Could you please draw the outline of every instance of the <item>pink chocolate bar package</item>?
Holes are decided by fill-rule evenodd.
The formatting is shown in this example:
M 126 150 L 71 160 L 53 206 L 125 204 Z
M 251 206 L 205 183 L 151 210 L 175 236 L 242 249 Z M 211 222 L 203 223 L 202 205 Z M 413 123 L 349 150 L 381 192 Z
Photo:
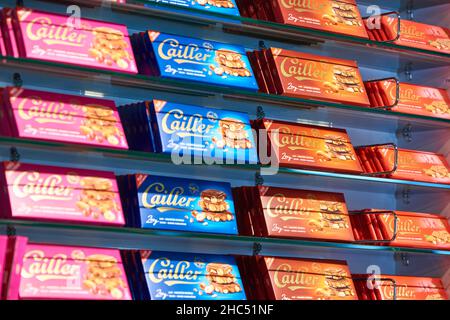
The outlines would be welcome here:
M 20 282 L 19 299 L 45 299 L 86 300 L 131 300 L 131 294 L 119 250 L 101 249 L 92 248 L 29 244 L 24 255 Z
M 0 300 L 2 300 L 3 293 L 4 289 L 3 290 L 4 284 L 4 277 L 6 265 L 6 261 L 7 247 L 8 240 L 7 236 L 0 235 Z
M 3 162 L 0 167 L 0 181 L 4 186 L 0 199 L 3 204 L 0 216 L 11 219 L 34 219 L 54 221 L 64 221 L 87 224 L 93 224 L 123 226 L 125 222 L 119 193 L 115 175 L 111 172 L 87 170 L 28 164 L 13 162 Z
M 3 131 L 9 131 L 11 136 L 31 139 L 48 140 L 81 144 L 120 149 L 129 149 L 117 109 L 114 101 L 109 100 L 52 93 L 26 89 L 19 87 L 8 87 L 3 90 L 4 97 L 3 102 L 2 122 Z
M 81 19 L 77 20 L 66 16 L 25 8 L 15 9 L 14 28 L 19 50 L 22 57 L 77 65 L 127 73 L 136 74 L 137 68 L 130 42 L 127 26 L 88 19 Z

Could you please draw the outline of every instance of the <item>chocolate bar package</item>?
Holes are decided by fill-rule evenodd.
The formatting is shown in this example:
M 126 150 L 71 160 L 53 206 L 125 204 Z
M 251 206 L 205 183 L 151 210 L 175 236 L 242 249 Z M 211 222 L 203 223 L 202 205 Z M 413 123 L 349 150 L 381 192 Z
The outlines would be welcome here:
M 18 299 L 45 299 L 86 300 L 131 300 L 131 294 L 119 250 L 104 249 L 50 245 L 29 244 L 26 248 L 21 273 L 20 289 Z
M 444 155 L 428 152 L 403 149 L 398 149 L 398 167 L 396 171 L 389 176 L 395 179 L 410 180 L 434 183 L 450 184 L 450 168 Z M 394 165 L 394 151 L 392 148 L 378 147 L 376 151 L 379 159 L 386 170 L 391 170 Z
M 269 92 L 273 94 L 284 95 L 299 98 L 363 106 L 369 106 L 370 104 L 356 61 L 346 60 L 328 57 L 313 55 L 305 53 L 276 48 L 263 49 L 258 56 L 260 60 L 260 64 L 264 65 L 263 75 L 268 83 Z M 265 61 L 261 62 L 262 58 L 263 53 L 265 57 Z
M 361 165 L 356 155 L 346 130 L 294 123 L 282 121 L 278 121 L 265 119 L 254 122 L 254 128 L 267 130 L 269 143 L 268 150 L 270 154 L 278 149 L 277 158 L 280 166 L 285 167 L 328 171 L 354 173 L 359 174 L 363 172 Z
M 2 37 L 4 41 L 6 55 L 16 58 L 18 58 L 20 54 L 19 49 L 19 44 L 15 36 L 14 27 L 13 22 L 14 24 L 15 15 L 13 9 L 8 8 L 4 8 L 0 10 L 1 21 Z
M 206 13 L 217 13 L 227 15 L 238 16 L 240 15 L 235 0 L 149 0 L 150 4 L 145 5 L 152 7 L 151 3 L 159 3 L 163 4 L 172 5 L 176 7 L 193 9 L 203 11 Z M 190 14 L 194 14 L 195 12 L 189 11 Z M 164 9 L 170 9 L 165 7 L 164 7 Z
M 137 74 L 137 67 L 133 54 L 126 25 L 116 24 L 81 18 L 79 22 L 66 16 L 25 8 L 19 8 L 14 11 L 13 23 L 18 47 L 21 57 L 82 66 L 133 74 Z
M 408 20 L 401 19 L 400 24 L 400 38 L 394 41 L 395 44 L 421 49 L 439 52 L 441 53 L 450 54 L 450 30 L 439 26 L 430 25 Z M 383 15 L 381 19 L 382 28 L 385 33 L 388 40 L 396 39 L 398 27 L 398 19 L 393 16 L 389 16 Z
M 244 203 L 239 203 L 240 207 L 244 206 L 249 212 L 253 207 L 256 212 L 253 215 L 247 211 L 242 213 L 254 219 L 252 221 L 257 220 L 256 224 L 261 225 L 262 233 L 255 236 L 273 237 L 305 238 L 323 240 L 346 241 L 354 241 L 353 233 L 344 196 L 340 193 L 323 192 L 308 190 L 300 190 L 261 186 L 244 188 L 249 198 L 252 197 L 251 205 L 246 207 Z M 241 224 L 238 229 L 241 230 Z
M 145 276 L 146 290 L 150 299 L 155 300 L 246 300 L 246 297 L 239 270 L 234 257 L 230 256 L 197 254 L 149 251 L 144 251 L 137 253 L 139 261 L 138 266 L 129 266 L 128 270 L 133 270 L 141 273 Z
M 366 295 L 366 300 L 449 300 L 441 281 L 439 278 L 387 275 L 383 274 L 381 275 L 353 275 L 359 279 L 354 281 L 357 285 L 359 294 L 363 296 Z M 370 276 L 371 287 L 368 286 L 368 280 Z
M 358 298 L 349 269 L 345 261 L 314 260 L 286 258 L 264 257 L 257 257 L 260 272 L 265 285 L 269 300 L 358 300 Z
M 158 100 L 154 100 L 151 106 L 152 125 L 155 139 L 155 145 L 158 152 L 176 154 L 180 156 L 199 156 L 203 158 L 213 159 L 221 161 L 230 160 L 241 163 L 258 163 L 256 145 L 251 128 L 249 119 L 247 114 L 238 112 L 179 104 Z
M 395 240 L 388 244 L 394 246 L 413 247 L 435 249 L 446 250 L 450 250 L 450 227 L 446 217 L 434 214 L 410 212 L 399 211 L 395 211 L 397 218 L 397 228 L 394 227 L 395 215 L 389 212 L 383 213 L 382 210 L 373 209 L 371 210 L 364 210 L 369 213 L 373 211 L 381 213 L 376 215 L 379 217 L 379 222 L 382 226 L 383 236 L 386 240 L 392 239 L 395 231 L 397 232 Z
M 7 259 L 8 241 L 8 237 L 6 236 L 0 235 L 0 300 L 3 300 L 4 282 L 4 277 L 5 271 L 7 267 Z
M 240 46 L 199 39 L 185 37 L 153 31 L 133 35 L 133 48 L 138 61 L 140 73 L 164 78 L 193 81 L 257 91 L 258 86 L 244 48 Z
M 450 99 L 445 89 L 415 85 L 407 83 L 399 83 L 399 100 L 397 104 L 389 110 L 400 112 L 447 119 L 450 119 Z M 371 102 L 371 107 L 389 107 L 394 105 L 396 101 L 396 96 L 397 86 L 395 81 L 392 80 L 373 81 L 369 85 L 366 83 L 366 89 L 370 95 L 374 95 L 379 96 L 374 98 Z
M 362 19 L 355 0 L 325 0 L 303 1 L 273 0 L 257 0 L 253 1 L 253 5 L 257 7 L 257 18 L 263 20 L 268 20 L 280 23 L 326 31 L 364 38 L 368 38 Z
M 232 234 L 237 234 L 236 218 L 231 187 L 229 183 L 146 175 L 139 174 L 119 177 L 121 192 L 123 196 L 127 214 L 127 225 L 132 227 L 158 229 L 181 230 L 185 231 Z
M 25 254 L 28 241 L 28 238 L 21 236 L 7 236 L 7 248 L 5 266 L 3 282 L 3 295 L 0 299 L 9 300 L 17 300 L 21 278 L 20 274 L 23 262 L 23 258 Z
M 110 148 L 128 149 L 127 143 L 121 122 L 114 101 L 109 100 L 60 94 L 26 89 L 19 87 L 8 87 L 4 89 L 3 117 L 2 122 L 8 122 L 10 134 L 15 137 L 73 143 Z
M 67 221 L 81 223 L 121 226 L 125 224 L 119 192 L 115 175 L 111 172 L 46 166 L 13 162 L 3 162 L 1 165 L 0 180 L 4 187 L 1 196 L 3 206 L 0 216 L 5 218 L 47 220 L 56 221 Z

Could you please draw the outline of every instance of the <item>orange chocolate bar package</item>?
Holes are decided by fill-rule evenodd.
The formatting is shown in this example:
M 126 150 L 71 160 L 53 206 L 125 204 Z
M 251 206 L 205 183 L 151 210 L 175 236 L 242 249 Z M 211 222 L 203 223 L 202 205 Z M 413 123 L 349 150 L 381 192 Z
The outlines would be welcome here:
M 450 30 L 439 26 L 430 25 L 408 20 L 401 20 L 400 25 L 400 37 L 393 43 L 400 45 L 444 53 L 446 54 L 450 54 Z M 397 38 L 398 20 L 395 16 L 387 16 L 385 15 L 381 17 L 382 28 L 389 39 L 385 40 L 389 40 Z
M 355 0 L 257 0 L 252 1 L 258 9 L 258 19 L 269 20 L 280 23 L 326 31 L 364 38 L 368 38 L 362 19 Z
M 400 276 L 384 275 L 380 275 L 381 279 L 395 280 L 396 290 L 396 300 L 447 300 L 448 298 L 440 279 L 435 278 Z M 394 282 L 386 280 L 380 280 L 378 289 L 382 300 L 394 300 Z
M 322 240 L 345 241 L 354 241 L 353 233 L 344 196 L 342 193 L 336 193 L 305 190 L 300 190 L 263 186 L 256 187 L 247 187 L 248 193 L 253 193 L 252 207 L 257 211 L 254 218 L 258 221 L 261 226 L 262 232 L 261 236 L 317 239 Z
M 394 241 L 390 242 L 390 245 L 395 246 L 414 247 L 435 249 L 446 250 L 450 250 L 450 227 L 446 218 L 442 216 L 433 214 L 411 212 L 395 211 L 397 218 L 397 228 L 394 227 L 395 216 L 389 212 L 378 214 L 379 221 L 382 225 L 383 232 L 386 239 L 390 239 L 393 237 L 395 229 L 398 232 Z M 383 211 L 374 209 L 370 211 Z
M 267 66 L 270 70 L 274 83 L 277 94 L 294 97 L 328 102 L 341 103 L 362 106 L 369 106 L 370 104 L 363 81 L 356 62 L 353 61 L 314 55 L 294 51 L 275 48 L 264 49 L 267 61 Z
M 358 300 L 358 298 L 349 269 L 345 261 L 311 260 L 301 259 L 266 257 L 259 257 L 259 267 L 264 280 L 266 291 L 270 300 Z
M 424 86 L 405 83 L 400 83 L 399 92 L 399 100 L 396 106 L 393 107 L 389 110 L 400 112 L 447 119 L 450 119 L 450 99 L 445 89 Z M 371 101 L 371 107 L 386 107 L 394 105 L 396 101 L 396 96 L 397 86 L 395 80 L 383 80 L 377 82 L 366 83 L 366 88 L 368 91 L 369 97 L 379 95 L 382 101 Z
M 410 180 L 434 183 L 450 184 L 450 170 L 446 159 L 443 155 L 429 152 L 402 149 L 398 149 L 398 167 L 396 171 L 389 176 L 395 179 Z M 382 147 L 377 147 L 376 152 L 385 170 L 390 170 L 394 165 L 395 153 L 392 148 Z
M 278 121 L 266 119 L 262 119 L 254 122 L 255 129 L 267 129 L 269 143 L 268 148 L 269 153 L 275 152 L 280 166 L 285 167 L 340 172 L 354 173 L 358 174 L 364 172 L 357 157 L 346 130 L 340 129 Z

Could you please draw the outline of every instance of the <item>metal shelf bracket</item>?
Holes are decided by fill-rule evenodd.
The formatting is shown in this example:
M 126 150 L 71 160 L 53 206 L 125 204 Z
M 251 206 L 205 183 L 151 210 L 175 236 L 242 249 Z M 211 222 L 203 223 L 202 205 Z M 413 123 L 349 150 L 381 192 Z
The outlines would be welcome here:
M 22 87 L 23 83 L 23 80 L 20 73 L 14 73 L 13 76 L 13 82 L 14 86 L 18 87 Z
M 409 143 L 413 141 L 412 134 L 412 125 L 410 124 L 406 124 L 402 129 L 401 131 L 403 139 Z
M 264 183 L 264 179 L 260 173 L 261 172 L 256 172 L 255 175 L 255 185 L 258 186 L 262 186 Z
M 10 161 L 13 162 L 19 162 L 21 157 L 21 156 L 17 148 L 15 147 L 11 147 L 10 150 Z
M 254 242 L 253 245 L 253 253 L 252 251 L 253 256 L 260 255 L 258 254 L 262 251 L 262 247 L 261 243 L 257 242 Z

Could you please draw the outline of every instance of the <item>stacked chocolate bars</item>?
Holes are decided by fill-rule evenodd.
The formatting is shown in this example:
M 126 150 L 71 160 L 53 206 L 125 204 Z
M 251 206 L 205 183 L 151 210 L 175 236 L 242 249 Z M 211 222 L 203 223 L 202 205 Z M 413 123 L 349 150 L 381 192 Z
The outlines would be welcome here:
M 123 149 L 129 149 L 123 128 L 115 102 L 111 100 L 77 96 L 33 90 L 19 87 L 0 88 L 0 134 L 12 137 L 88 145 L 106 148 Z
M 255 256 L 253 257 L 241 257 L 237 259 L 243 276 L 245 289 L 248 297 L 252 300 L 359 300 L 353 282 L 350 271 L 345 261 L 337 261 L 302 259 L 270 257 Z
M 364 22 L 367 28 L 368 35 L 370 39 L 375 41 L 392 42 L 398 45 L 438 52 L 448 54 L 450 53 L 450 30 L 439 26 L 430 25 L 408 20 L 400 19 L 400 33 L 398 33 L 398 18 L 391 14 L 385 14 L 380 16 L 380 28 L 377 28 L 373 21 L 374 17 L 366 18 Z
M 222 182 L 217 182 L 138 174 L 134 175 L 120 176 L 118 178 L 124 209 L 127 213 L 126 218 L 128 227 L 174 230 L 223 234 L 238 234 L 236 221 L 235 208 L 230 184 Z
M 261 186 L 256 187 L 241 187 L 233 189 L 233 197 L 238 204 L 237 209 L 238 224 L 240 233 L 244 235 L 267 237 L 303 238 L 336 241 L 354 241 L 353 232 L 345 201 L 344 195 L 339 193 L 324 192 L 309 190 L 300 190 Z
M 442 250 L 450 250 L 450 227 L 446 218 L 443 216 L 433 214 L 372 209 L 366 209 L 350 215 L 351 222 L 355 232 L 355 238 L 360 241 L 369 240 L 376 242 L 376 240 L 389 241 L 384 243 L 392 246 L 423 248 Z M 380 245 L 384 244 L 378 243 Z
M 387 108 L 392 111 L 407 113 L 439 118 L 450 119 L 450 99 L 446 90 L 441 88 L 437 88 L 410 84 L 408 83 L 399 83 L 398 94 L 397 98 L 397 82 L 393 79 L 386 79 L 388 80 L 370 81 L 364 83 L 367 91 L 371 106 L 374 108 Z
M 282 167 L 350 173 L 359 174 L 364 172 L 357 157 L 346 130 L 320 126 L 308 125 L 267 119 L 253 120 L 253 127 L 257 130 L 265 130 L 267 133 L 267 146 L 269 155 L 276 155 L 278 164 Z M 262 147 L 266 141 L 259 141 Z
M 79 24 L 72 24 L 70 19 L 66 16 L 25 8 L 10 9 L 5 7 L 1 12 L 1 31 L 5 49 L 7 56 L 35 59 L 101 69 L 112 71 L 136 74 L 137 68 L 126 26 L 82 18 Z
M 189 160 L 194 157 L 208 161 L 218 161 L 222 163 L 229 161 L 240 163 L 257 163 L 258 159 L 256 150 L 256 146 L 248 115 L 244 113 L 175 103 L 159 100 L 154 100 L 119 107 L 120 115 L 130 147 L 135 150 L 154 152 L 160 152 L 173 155 Z
M 133 48 L 139 67 L 139 73 L 146 75 L 185 81 L 193 81 L 248 90 L 257 91 L 258 87 L 244 47 L 200 39 L 191 38 L 154 31 L 147 31 L 135 34 L 131 38 Z
M 368 106 L 370 105 L 356 61 L 346 60 L 309 54 L 300 52 L 276 48 L 270 48 L 247 52 L 253 67 L 259 87 L 261 92 L 314 100 L 363 106 Z
M 353 276 L 356 289 L 360 300 L 448 300 L 448 296 L 444 289 L 442 281 L 438 278 L 405 276 L 387 275 L 362 275 L 354 274 Z
M 332 32 L 364 38 L 368 38 L 362 19 L 355 0 L 325 0 L 303 1 L 296 1 L 274 0 L 270 1 L 262 0 L 237 0 L 242 15 L 248 17 L 255 19 L 264 20 L 301 27 Z
M 127 271 L 135 300 L 246 300 L 246 296 L 240 273 L 234 257 L 230 256 L 151 251 L 131 251 L 122 253 L 127 266 Z
M 450 169 L 445 157 L 443 155 L 429 152 L 401 149 L 398 150 L 397 169 L 393 171 L 395 167 L 395 151 L 393 148 L 381 146 L 374 146 L 370 147 L 360 147 L 355 150 L 365 171 L 369 173 L 384 172 L 394 172 L 387 174 L 387 177 L 394 179 L 409 180 L 434 183 L 450 184 Z

